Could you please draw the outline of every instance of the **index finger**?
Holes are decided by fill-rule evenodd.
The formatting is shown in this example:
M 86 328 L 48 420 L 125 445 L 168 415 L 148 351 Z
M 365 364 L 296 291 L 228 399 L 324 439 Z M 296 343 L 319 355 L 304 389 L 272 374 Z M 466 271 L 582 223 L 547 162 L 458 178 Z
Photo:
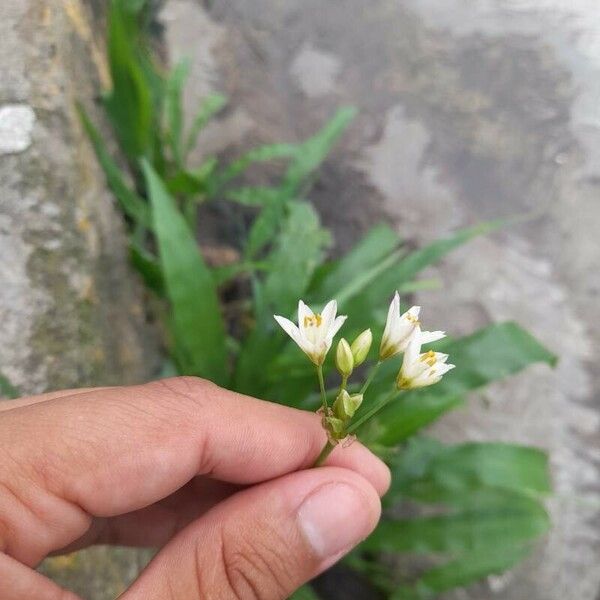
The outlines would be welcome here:
M 45 489 L 97 516 L 110 516 L 136 510 L 157 501 L 178 489 L 196 475 L 205 475 L 236 484 L 253 484 L 311 466 L 326 440 L 317 415 L 234 393 L 197 378 L 179 377 L 137 386 L 89 391 L 32 404 L 0 413 L 0 446 L 10 448 L 11 458 Z M 367 477 L 382 494 L 387 487 L 390 478 L 386 466 L 359 443 L 334 453 L 329 463 L 352 468 Z

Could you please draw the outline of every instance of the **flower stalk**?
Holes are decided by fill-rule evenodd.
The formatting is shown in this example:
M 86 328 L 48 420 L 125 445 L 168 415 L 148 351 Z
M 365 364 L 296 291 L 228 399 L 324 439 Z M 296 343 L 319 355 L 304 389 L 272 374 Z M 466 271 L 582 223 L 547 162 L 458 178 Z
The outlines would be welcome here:
M 321 396 L 322 410 L 326 413 L 328 409 L 327 397 L 325 389 L 323 370 L 322 365 L 316 365 L 316 369 L 319 383 L 320 392 Z

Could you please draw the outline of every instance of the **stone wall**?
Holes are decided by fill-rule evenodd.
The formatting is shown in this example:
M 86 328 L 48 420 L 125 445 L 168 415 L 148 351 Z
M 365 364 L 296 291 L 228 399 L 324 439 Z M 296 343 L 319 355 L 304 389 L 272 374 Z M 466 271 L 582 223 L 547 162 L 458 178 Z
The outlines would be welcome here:
M 121 384 L 148 380 L 158 367 L 157 342 L 147 324 L 142 287 L 128 266 L 123 223 L 77 117 L 75 103 L 82 100 L 97 121 L 101 116 L 92 103 L 102 86 L 107 84 L 107 71 L 101 46 L 103 2 L 95 2 L 95 11 L 78 0 L 2 0 L 0 7 L 0 341 L 0 372 L 24 394 L 77 386 Z M 146 557 L 138 553 L 100 549 L 48 561 L 44 568 L 58 580 L 91 599 L 115 598 L 137 571 Z

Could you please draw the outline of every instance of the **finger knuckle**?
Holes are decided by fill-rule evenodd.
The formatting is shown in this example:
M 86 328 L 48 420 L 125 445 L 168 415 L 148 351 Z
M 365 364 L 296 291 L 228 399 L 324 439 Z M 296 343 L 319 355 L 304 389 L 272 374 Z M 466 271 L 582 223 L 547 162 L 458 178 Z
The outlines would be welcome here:
M 169 378 L 162 379 L 155 382 L 151 385 L 159 386 L 173 394 L 185 397 L 189 399 L 197 400 L 209 393 L 211 389 L 216 385 L 206 379 L 192 376 L 178 376 Z

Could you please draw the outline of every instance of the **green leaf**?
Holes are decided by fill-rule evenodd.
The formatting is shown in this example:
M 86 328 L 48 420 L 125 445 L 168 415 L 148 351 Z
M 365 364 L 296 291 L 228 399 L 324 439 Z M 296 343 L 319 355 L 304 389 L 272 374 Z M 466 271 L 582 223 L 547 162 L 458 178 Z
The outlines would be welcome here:
M 146 160 L 142 163 L 152 207 L 156 237 L 167 296 L 171 305 L 171 328 L 176 347 L 175 351 L 184 373 L 206 377 L 222 384 L 226 382 L 227 360 L 225 341 L 225 330 L 213 277 L 203 260 L 194 238 L 174 201 L 167 192 L 163 183 Z
M 152 290 L 160 296 L 165 295 L 165 286 L 160 264 L 155 256 L 131 239 L 129 247 L 130 259 L 133 265 L 142 277 L 146 286 Z
M 155 129 L 154 103 L 152 83 L 147 79 L 147 73 L 140 58 L 139 40 L 140 36 L 137 11 L 128 10 L 120 0 L 111 0 L 108 18 L 108 57 L 113 87 L 105 99 L 105 105 L 123 150 L 130 160 L 134 161 L 141 156 L 152 156 L 152 136 Z
M 276 235 L 279 226 L 285 215 L 285 204 L 281 202 L 279 194 L 270 199 L 266 198 L 267 203 L 254 221 L 249 233 L 244 250 L 245 260 L 252 260 L 262 248 L 272 241 Z
M 393 593 L 390 600 L 431 600 L 439 594 L 457 587 L 461 587 L 493 574 L 500 574 L 513 567 L 531 553 L 532 547 L 528 545 L 522 545 L 509 548 L 502 547 L 485 552 L 475 552 L 463 555 L 459 558 L 427 571 L 411 588 L 403 586 Z
M 147 227 L 151 227 L 151 218 L 149 208 L 146 202 L 126 184 L 121 171 L 108 152 L 104 143 L 98 131 L 92 123 L 82 106 L 77 106 L 79 115 L 84 128 L 92 144 L 99 162 L 104 172 L 108 184 L 118 201 L 124 213 L 136 223 Z
M 466 552 L 487 551 L 490 547 L 501 548 L 511 548 L 536 538 L 548 531 L 550 523 L 547 513 L 539 502 L 516 494 L 510 497 L 505 493 L 505 502 L 494 507 L 475 508 L 445 515 L 396 520 L 385 519 L 364 543 L 364 549 L 387 552 L 446 553 L 456 556 Z
M 452 446 L 448 446 L 428 438 L 416 437 L 409 440 L 407 447 L 391 460 L 390 466 L 393 473 L 393 482 L 386 501 L 393 503 L 404 496 L 421 502 L 440 503 L 462 507 L 490 502 L 477 491 L 483 489 L 492 489 L 497 497 L 501 497 L 499 489 L 535 497 L 551 492 L 551 485 L 547 455 L 539 449 L 523 446 L 496 442 L 478 443 L 473 442 Z
M 464 401 L 461 396 L 449 395 L 437 395 L 424 392 L 409 392 L 403 394 L 384 409 L 365 426 L 365 433 L 360 435 L 366 440 L 388 446 L 394 445 L 406 439 L 435 421 L 447 412 L 461 405 Z M 370 408 L 370 403 L 361 408 L 366 411 Z
M 426 267 L 438 261 L 446 254 L 479 235 L 485 234 L 498 228 L 504 222 L 488 222 L 464 229 L 447 238 L 436 241 L 401 258 L 400 251 L 395 256 L 395 260 L 390 258 L 373 266 L 371 272 L 361 272 L 360 277 L 348 283 L 347 287 L 340 291 L 339 295 L 344 301 L 339 303 L 347 313 L 353 315 L 353 325 L 358 331 L 370 326 L 375 322 L 385 319 L 385 309 L 382 305 L 386 298 L 390 298 L 395 291 L 408 284 L 414 285 L 414 277 Z
M 228 99 L 224 96 L 216 93 L 208 96 L 204 99 L 200 106 L 190 129 L 184 149 L 184 156 L 187 157 L 192 150 L 196 147 L 199 135 L 210 119 L 226 105 Z
M 289 212 L 273 251 L 269 257 L 269 272 L 265 280 L 264 289 L 266 301 L 271 303 L 276 310 L 287 314 L 293 310 L 299 299 L 305 293 L 315 269 L 322 260 L 325 248 L 331 242 L 330 233 L 321 227 L 318 215 L 311 205 L 303 202 L 294 202 L 289 204 Z
M 308 584 L 303 586 L 293 594 L 289 598 L 289 600 L 319 600 L 319 597 Z
M 283 198 L 290 199 L 297 196 L 301 186 L 309 175 L 319 167 L 330 152 L 333 146 L 346 129 L 357 113 L 356 109 L 352 107 L 341 107 L 335 114 L 329 122 L 315 135 L 301 144 L 298 148 L 294 159 L 288 168 L 282 182 L 281 191 Z
M 456 406 L 457 402 L 465 393 L 516 373 L 533 363 L 543 362 L 553 366 L 557 358 L 516 323 L 508 322 L 500 324 L 493 324 L 469 336 L 456 340 L 449 340 L 435 345 L 450 355 L 449 361 L 456 365 L 455 369 L 446 375 L 441 382 L 423 390 L 412 391 L 402 395 L 399 400 L 391 403 L 380 413 L 373 428 L 376 430 L 377 442 L 386 445 L 393 445 L 405 439 L 415 429 L 407 427 L 406 422 L 418 407 L 420 400 L 424 403 L 423 412 L 430 402 L 435 406 Z M 389 361 L 382 370 L 382 376 L 373 387 L 374 391 L 391 388 L 397 365 L 394 361 Z M 419 414 L 419 422 L 426 425 L 427 421 L 424 414 Z M 440 416 L 435 408 L 432 413 L 430 421 Z
M 4 375 L 0 374 L 0 396 L 4 396 L 5 398 L 12 399 L 19 397 L 19 392 L 10 382 Z
M 182 100 L 182 90 L 190 70 L 190 64 L 187 59 L 178 63 L 171 73 L 166 83 L 165 110 L 167 121 L 167 127 L 168 137 L 174 159 L 177 165 L 183 167 L 183 159 L 184 147 L 183 134 L 184 120 Z
M 224 198 L 245 206 L 263 206 L 269 204 L 277 199 L 278 190 L 274 188 L 264 187 L 252 187 L 248 186 L 224 191 Z
M 253 272 L 266 269 L 262 263 L 247 263 L 237 262 L 235 263 L 212 268 L 212 271 L 214 280 L 216 285 L 219 286 L 223 285 L 231 279 L 242 273 L 253 273 Z
M 210 158 L 205 161 L 199 168 L 191 170 L 181 169 L 166 181 L 167 190 L 172 194 L 187 196 L 205 195 L 209 193 L 209 180 L 217 165 L 216 159 Z
M 219 188 L 230 181 L 244 173 L 248 167 L 257 162 L 265 162 L 285 158 L 293 158 L 299 151 L 299 146 L 294 144 L 279 143 L 260 146 L 249 151 L 239 158 L 228 165 L 216 178 L 216 187 Z
M 470 443 L 448 446 L 429 438 L 415 437 L 391 459 L 392 487 L 386 497 L 386 504 L 391 507 L 406 498 L 434 505 L 438 514 L 441 506 L 446 506 L 446 514 L 420 518 L 395 520 L 388 516 L 364 545 L 364 549 L 379 552 L 407 552 L 443 555 L 450 558 L 449 562 L 427 571 L 415 584 L 398 588 L 393 598 L 429 598 L 434 593 L 469 583 L 486 575 L 507 569 L 520 560 L 538 537 L 548 531 L 550 523 L 539 497 L 548 493 L 551 489 L 547 456 L 539 449 L 502 443 Z
M 411 280 L 416 275 L 426 267 L 437 262 L 447 254 L 453 250 L 463 245 L 474 238 L 494 231 L 503 226 L 505 222 L 500 220 L 481 223 L 477 225 L 460 230 L 450 237 L 437 240 L 430 244 L 407 255 L 398 265 L 394 271 L 394 275 L 398 281 L 403 283 Z
M 445 340 L 436 344 L 436 347 L 450 354 L 452 363 L 456 365 L 456 369 L 448 374 L 434 389 L 439 393 L 459 393 L 475 389 L 518 372 L 532 363 L 545 363 L 552 367 L 556 365 L 557 357 L 543 346 L 530 334 L 516 323 L 506 322 L 488 326 L 471 335 L 459 340 Z
M 391 254 L 397 247 L 399 243 L 398 235 L 388 226 L 383 224 L 373 227 L 356 245 L 352 250 L 336 263 L 330 271 L 312 292 L 314 298 L 320 300 L 330 298 L 337 298 L 341 291 L 345 288 L 360 275 L 370 270 Z

